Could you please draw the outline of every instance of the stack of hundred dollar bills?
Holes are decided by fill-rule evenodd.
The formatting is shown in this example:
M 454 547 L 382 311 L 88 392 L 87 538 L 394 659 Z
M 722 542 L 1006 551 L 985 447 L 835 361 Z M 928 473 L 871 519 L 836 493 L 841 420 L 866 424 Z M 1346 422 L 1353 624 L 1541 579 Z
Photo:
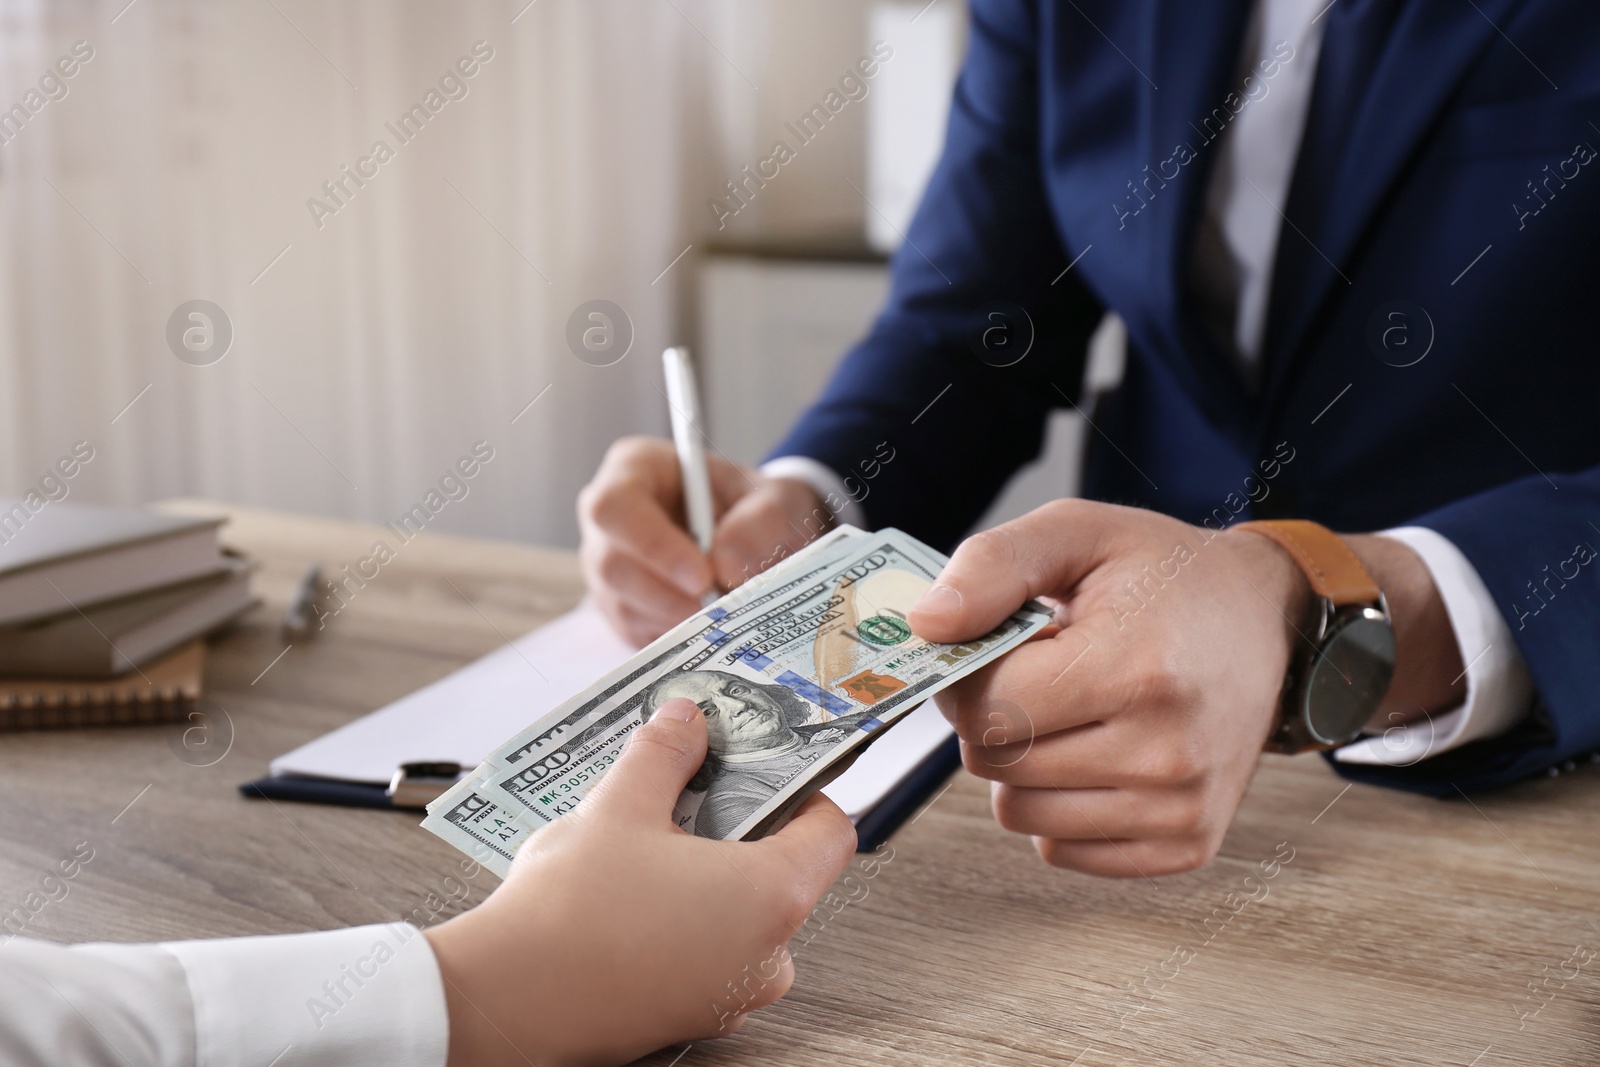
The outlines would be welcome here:
M 424 826 L 504 878 L 519 847 L 535 830 L 574 809 L 619 757 L 631 735 L 659 705 L 674 697 L 689 697 L 705 712 L 709 756 L 675 804 L 674 819 L 687 832 L 718 840 L 754 839 L 777 829 L 806 797 L 841 772 L 865 747 L 931 695 L 1017 646 L 1051 621 L 1048 609 L 1030 601 L 989 634 L 964 645 L 929 644 L 913 634 L 905 616 L 943 567 L 946 557 L 894 528 L 871 533 L 843 525 L 688 618 L 632 658 L 504 743 L 476 769 L 428 807 Z

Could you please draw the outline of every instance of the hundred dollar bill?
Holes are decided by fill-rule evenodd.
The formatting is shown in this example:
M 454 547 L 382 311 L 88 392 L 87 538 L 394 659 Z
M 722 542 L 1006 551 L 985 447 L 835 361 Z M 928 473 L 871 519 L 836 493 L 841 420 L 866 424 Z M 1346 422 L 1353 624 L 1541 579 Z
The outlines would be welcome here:
M 518 849 L 535 826 L 525 818 L 508 812 L 470 789 L 460 790 L 458 785 L 457 793 L 448 804 L 433 803 L 422 825 L 501 877 L 506 877 Z
M 484 798 L 479 791 L 488 772 L 487 765 L 482 765 L 453 788 L 429 804 L 423 826 L 502 877 L 506 875 L 517 850 L 529 834 L 555 817 L 553 813 L 528 811 L 520 808 L 513 812 Z M 846 526 L 832 531 L 810 547 L 818 558 L 830 551 L 832 544 L 860 532 Z M 558 724 L 552 735 L 559 735 L 561 728 Z M 540 720 L 537 726 L 553 715 Z
M 500 746 L 475 772 L 430 806 L 425 826 L 456 844 L 488 847 L 482 805 L 494 805 L 489 821 L 517 839 L 574 809 L 619 757 L 631 734 L 657 706 L 674 697 L 689 697 L 703 709 L 708 727 L 708 759 L 675 803 L 674 820 L 688 832 L 716 839 L 742 839 L 772 831 L 804 797 L 837 774 L 880 734 L 934 693 L 1020 644 L 1051 620 L 1049 610 L 1030 602 L 983 637 L 963 645 L 933 645 L 913 635 L 905 616 L 946 562 L 945 557 L 900 530 L 866 532 L 843 526 L 692 616 L 619 667 Z

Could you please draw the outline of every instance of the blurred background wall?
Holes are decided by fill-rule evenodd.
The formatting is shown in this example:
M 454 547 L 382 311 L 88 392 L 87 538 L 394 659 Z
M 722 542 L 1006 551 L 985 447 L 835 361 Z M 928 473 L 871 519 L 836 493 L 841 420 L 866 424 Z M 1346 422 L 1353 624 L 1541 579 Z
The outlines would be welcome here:
M 884 253 L 892 249 L 938 141 L 965 20 L 959 1 L 771 0 L 507 0 L 464 3 L 294 0 L 38 0 L 0 4 L 0 153 L 0 495 L 18 495 L 80 440 L 96 454 L 71 487 L 77 499 L 124 504 L 185 495 L 368 520 L 391 519 L 418 502 L 475 442 L 488 441 L 496 457 L 439 519 L 439 528 L 560 545 L 576 544 L 573 499 L 614 437 L 667 431 L 657 354 L 664 345 L 691 340 L 705 358 L 712 438 L 733 459 L 758 460 L 883 295 Z M 216 304 L 233 331 L 225 356 L 179 359 L 167 336 L 174 313 L 192 299 Z M 804 145 L 788 129 L 833 89 L 877 39 L 894 51 L 865 89 Z M 567 337 L 575 310 L 599 298 L 621 307 L 632 327 L 631 349 L 579 358 Z M 1063 422 L 1044 465 L 1007 508 L 1067 491 L 1077 431 Z M 769 156 L 780 138 L 796 151 L 775 178 L 735 199 L 725 184 Z M 427 120 L 400 123 L 416 104 Z

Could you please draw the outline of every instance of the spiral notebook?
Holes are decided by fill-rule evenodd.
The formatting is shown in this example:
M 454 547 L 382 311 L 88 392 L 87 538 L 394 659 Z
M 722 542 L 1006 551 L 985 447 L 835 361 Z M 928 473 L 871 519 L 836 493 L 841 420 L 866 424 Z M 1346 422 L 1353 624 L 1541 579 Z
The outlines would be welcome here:
M 137 670 L 114 678 L 102 680 L 75 678 L 0 678 L 0 731 L 142 724 L 180 720 L 190 712 L 201 694 L 206 645 L 197 638 Z

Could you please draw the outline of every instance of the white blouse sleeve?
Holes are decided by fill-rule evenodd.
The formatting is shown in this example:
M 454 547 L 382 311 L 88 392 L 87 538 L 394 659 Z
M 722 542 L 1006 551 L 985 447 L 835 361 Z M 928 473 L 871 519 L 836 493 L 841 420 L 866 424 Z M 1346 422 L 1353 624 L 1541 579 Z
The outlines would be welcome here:
M 0 948 L 0 1062 L 10 1067 L 194 1067 L 194 1020 L 184 970 L 176 958 L 159 947 L 143 945 L 90 945 L 69 947 L 14 937 Z
M 444 1067 L 448 1043 L 448 1022 L 441 978 L 428 942 L 413 925 L 397 923 L 318 933 L 139 945 L 87 945 L 67 947 L 17 939 L 0 948 L 0 1063 L 28 1067 L 310 1067 L 361 1065 L 389 1067 Z

